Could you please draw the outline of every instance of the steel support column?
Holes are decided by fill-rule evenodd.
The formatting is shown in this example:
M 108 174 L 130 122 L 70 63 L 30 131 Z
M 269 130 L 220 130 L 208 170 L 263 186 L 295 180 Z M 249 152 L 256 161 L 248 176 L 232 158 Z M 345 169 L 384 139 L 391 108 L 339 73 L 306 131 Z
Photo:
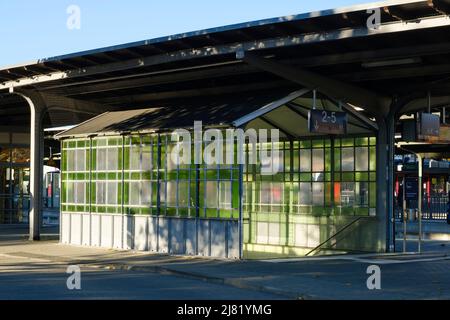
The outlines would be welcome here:
M 40 240 L 42 223 L 43 171 L 44 143 L 43 124 L 43 118 L 46 111 L 46 106 L 44 100 L 39 96 L 41 95 L 31 92 L 15 91 L 11 88 L 10 93 L 19 95 L 26 100 L 30 108 L 31 117 L 30 132 L 31 137 L 30 146 L 30 201 L 29 224 L 29 239 L 32 241 L 36 241 Z
M 388 160 L 386 163 L 388 164 L 387 171 L 387 236 L 387 252 L 395 252 L 395 224 L 394 201 L 394 171 L 395 143 L 395 122 L 396 116 L 394 113 L 390 112 L 386 119 L 387 125 L 387 142 Z
M 389 157 L 388 155 L 389 151 L 388 144 L 388 135 L 386 119 L 383 118 L 378 121 L 379 129 L 377 137 L 376 158 L 376 171 L 377 187 L 376 200 L 378 227 L 378 238 L 380 242 L 379 249 L 383 248 L 387 252 L 389 248 L 388 229 L 389 231 L 388 206 L 388 161 Z

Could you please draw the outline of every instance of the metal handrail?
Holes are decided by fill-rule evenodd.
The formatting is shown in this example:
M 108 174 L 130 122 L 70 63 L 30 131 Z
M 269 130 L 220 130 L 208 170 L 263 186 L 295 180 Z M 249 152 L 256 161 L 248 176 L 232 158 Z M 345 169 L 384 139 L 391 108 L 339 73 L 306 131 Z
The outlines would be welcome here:
M 320 244 L 316 247 L 307 253 L 305 256 L 309 256 L 310 254 L 319 249 L 331 240 L 343 232 L 351 226 L 365 217 L 359 217 L 347 225 L 339 231 Z

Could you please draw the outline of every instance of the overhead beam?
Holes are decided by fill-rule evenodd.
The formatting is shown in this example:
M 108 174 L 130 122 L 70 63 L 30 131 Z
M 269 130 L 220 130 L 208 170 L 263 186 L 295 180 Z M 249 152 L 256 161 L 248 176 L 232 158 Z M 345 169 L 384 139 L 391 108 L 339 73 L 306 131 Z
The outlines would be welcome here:
M 138 74 L 103 78 L 102 79 L 78 81 L 39 88 L 42 91 L 48 91 L 63 92 L 58 90 L 67 89 L 64 93 L 65 95 L 95 93 L 136 87 L 161 83 L 172 83 L 178 81 L 201 79 L 208 77 L 213 77 L 223 71 L 223 75 L 244 74 L 254 72 L 254 68 L 249 68 L 244 65 L 236 66 L 237 61 L 231 61 L 226 63 L 203 65 L 201 69 L 213 68 L 217 71 L 209 70 L 201 71 L 200 68 L 183 68 Z M 339 54 L 330 54 L 299 59 L 294 59 L 280 60 L 283 62 L 294 64 L 303 67 L 308 67 L 323 66 L 346 63 L 364 62 L 382 59 L 382 60 L 400 58 L 450 53 L 450 43 L 441 43 L 439 44 L 411 46 L 398 48 L 390 48 L 378 50 L 372 50 L 358 51 Z
M 184 73 L 177 74 L 172 73 L 142 78 L 121 80 L 111 82 L 107 82 L 89 85 L 79 85 L 72 88 L 68 87 L 62 92 L 65 96 L 69 96 L 78 95 L 76 96 L 98 93 L 143 87 L 155 85 L 168 84 L 173 83 L 199 80 L 209 78 L 222 77 L 232 75 L 237 75 L 249 73 L 252 68 L 246 65 L 232 65 L 219 68 L 202 70 L 189 71 Z M 44 88 L 43 91 L 48 91 L 50 88 Z
M 303 67 L 308 67 L 325 66 L 339 64 L 364 62 L 395 59 L 422 56 L 426 56 L 440 54 L 445 54 L 450 52 L 450 43 L 444 42 L 445 43 L 433 44 L 428 44 L 395 48 L 390 48 L 375 50 L 366 50 L 335 54 L 330 54 L 304 58 L 296 60 L 291 60 L 292 63 Z
M 286 87 L 286 81 L 280 80 L 278 81 L 265 82 L 259 83 L 255 83 L 247 85 L 235 85 L 219 87 L 200 88 L 196 89 L 166 91 L 164 92 L 155 92 L 143 94 L 118 96 L 104 98 L 93 100 L 99 103 L 109 105 L 132 105 L 135 103 L 146 102 L 170 99 L 195 97 L 212 95 L 233 94 L 242 92 L 255 91 L 277 88 Z
M 391 79 L 410 78 L 423 76 L 449 74 L 450 72 L 450 64 L 441 64 L 439 65 L 418 66 L 414 67 L 407 67 L 385 70 L 377 70 L 361 72 L 353 72 L 342 74 L 334 74 L 334 77 L 344 80 L 349 81 L 355 82 L 362 81 L 371 81 L 376 80 Z
M 237 54 L 237 58 L 243 60 L 248 63 L 265 71 L 274 74 L 310 89 L 316 89 L 322 93 L 337 100 L 346 101 L 359 106 L 363 107 L 374 115 L 386 115 L 389 111 L 389 107 L 391 103 L 391 99 L 368 90 L 340 81 L 303 69 L 282 64 L 269 59 L 263 58 L 251 53 L 240 51 Z
M 302 34 L 293 36 L 282 37 L 216 46 L 189 49 L 141 58 L 125 60 L 115 63 L 109 63 L 101 65 L 47 74 L 39 76 L 22 78 L 12 81 L 8 81 L 0 84 L 0 90 L 6 88 L 33 85 L 62 79 L 83 77 L 158 65 L 174 62 L 209 57 L 224 55 L 231 55 L 240 49 L 246 51 L 254 51 L 294 46 L 353 38 L 357 38 L 380 35 L 450 26 L 450 18 L 439 16 L 421 20 L 420 23 L 408 23 L 398 22 L 381 24 L 379 28 L 375 29 L 364 27 L 351 28 L 315 33 Z
M 266 117 L 268 116 L 262 116 L 258 118 L 268 124 L 276 129 L 277 129 L 289 139 L 291 140 L 295 140 L 296 139 L 296 135 L 288 132 L 279 125 L 275 123 L 271 120 Z
M 425 97 L 415 99 L 404 105 L 402 109 L 398 111 L 400 112 L 398 113 L 416 112 L 422 110 L 426 110 L 428 105 L 428 97 L 423 96 Z M 432 96 L 431 99 L 431 109 L 443 106 L 447 106 L 450 105 L 450 95 L 443 95 L 441 96 Z
M 265 115 L 290 102 L 306 94 L 312 90 L 309 89 L 303 89 L 296 91 L 281 99 L 268 104 L 259 109 L 236 120 L 232 123 L 236 127 L 240 127 L 246 124 L 255 119 Z

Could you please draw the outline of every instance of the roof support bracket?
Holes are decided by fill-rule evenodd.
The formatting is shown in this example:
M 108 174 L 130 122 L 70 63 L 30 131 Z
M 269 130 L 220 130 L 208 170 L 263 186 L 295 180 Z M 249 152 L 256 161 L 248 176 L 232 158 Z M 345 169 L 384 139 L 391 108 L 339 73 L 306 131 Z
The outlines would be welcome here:
M 391 98 L 383 96 L 366 89 L 321 75 L 304 69 L 287 65 L 250 53 L 239 50 L 236 55 L 237 59 L 241 59 L 251 65 L 265 71 L 279 76 L 283 78 L 299 84 L 312 90 L 317 89 L 324 94 L 335 99 L 343 101 L 347 101 L 358 106 L 362 106 L 371 113 L 375 115 L 381 115 L 389 113 L 389 107 L 391 102 Z

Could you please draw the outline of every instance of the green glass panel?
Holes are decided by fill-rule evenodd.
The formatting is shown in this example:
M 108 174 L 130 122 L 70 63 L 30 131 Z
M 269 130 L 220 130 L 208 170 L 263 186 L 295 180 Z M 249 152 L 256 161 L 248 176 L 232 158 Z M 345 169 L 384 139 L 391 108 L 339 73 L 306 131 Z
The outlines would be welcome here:
M 336 171 L 340 171 L 341 169 L 341 149 L 337 148 L 335 148 L 334 153 L 334 170 Z
M 342 147 L 350 147 L 354 146 L 354 139 L 352 138 L 346 138 L 341 140 L 342 142 Z
M 368 216 L 369 214 L 369 208 L 361 207 L 356 207 L 354 211 L 354 214 L 358 216 Z
M 331 149 L 327 148 L 325 150 L 325 171 L 331 171 Z
M 304 182 L 308 182 L 312 181 L 312 177 L 311 173 L 301 173 L 299 178 L 300 178 L 299 180 Z
M 108 173 L 107 175 L 107 179 L 110 180 L 116 180 L 117 178 L 117 174 L 115 173 Z
M 300 141 L 300 148 L 311 148 L 312 142 L 311 144 L 311 140 L 302 140 L 304 141 Z
M 352 182 L 356 179 L 355 178 L 353 173 L 343 172 L 342 175 L 342 181 L 347 182 Z
M 313 140 L 312 143 L 312 147 L 315 148 L 323 148 L 324 146 L 324 141 L 322 140 Z
M 356 138 L 355 141 L 355 145 L 358 146 L 367 146 L 369 143 L 369 138 L 365 137 L 361 138 Z
M 375 171 L 376 169 L 376 147 L 370 147 L 370 167 L 369 165 L 370 171 Z
M 366 172 L 356 172 L 355 175 L 355 181 L 369 181 L 369 174 Z
M 152 180 L 152 172 L 142 172 L 141 176 L 143 177 L 140 179 L 145 180 Z
M 369 206 L 372 208 L 376 208 L 376 183 L 372 183 L 371 181 L 370 185 L 369 194 Z
M 231 170 L 219 170 L 219 173 L 220 179 L 224 180 L 228 180 L 232 179 L 232 174 Z

